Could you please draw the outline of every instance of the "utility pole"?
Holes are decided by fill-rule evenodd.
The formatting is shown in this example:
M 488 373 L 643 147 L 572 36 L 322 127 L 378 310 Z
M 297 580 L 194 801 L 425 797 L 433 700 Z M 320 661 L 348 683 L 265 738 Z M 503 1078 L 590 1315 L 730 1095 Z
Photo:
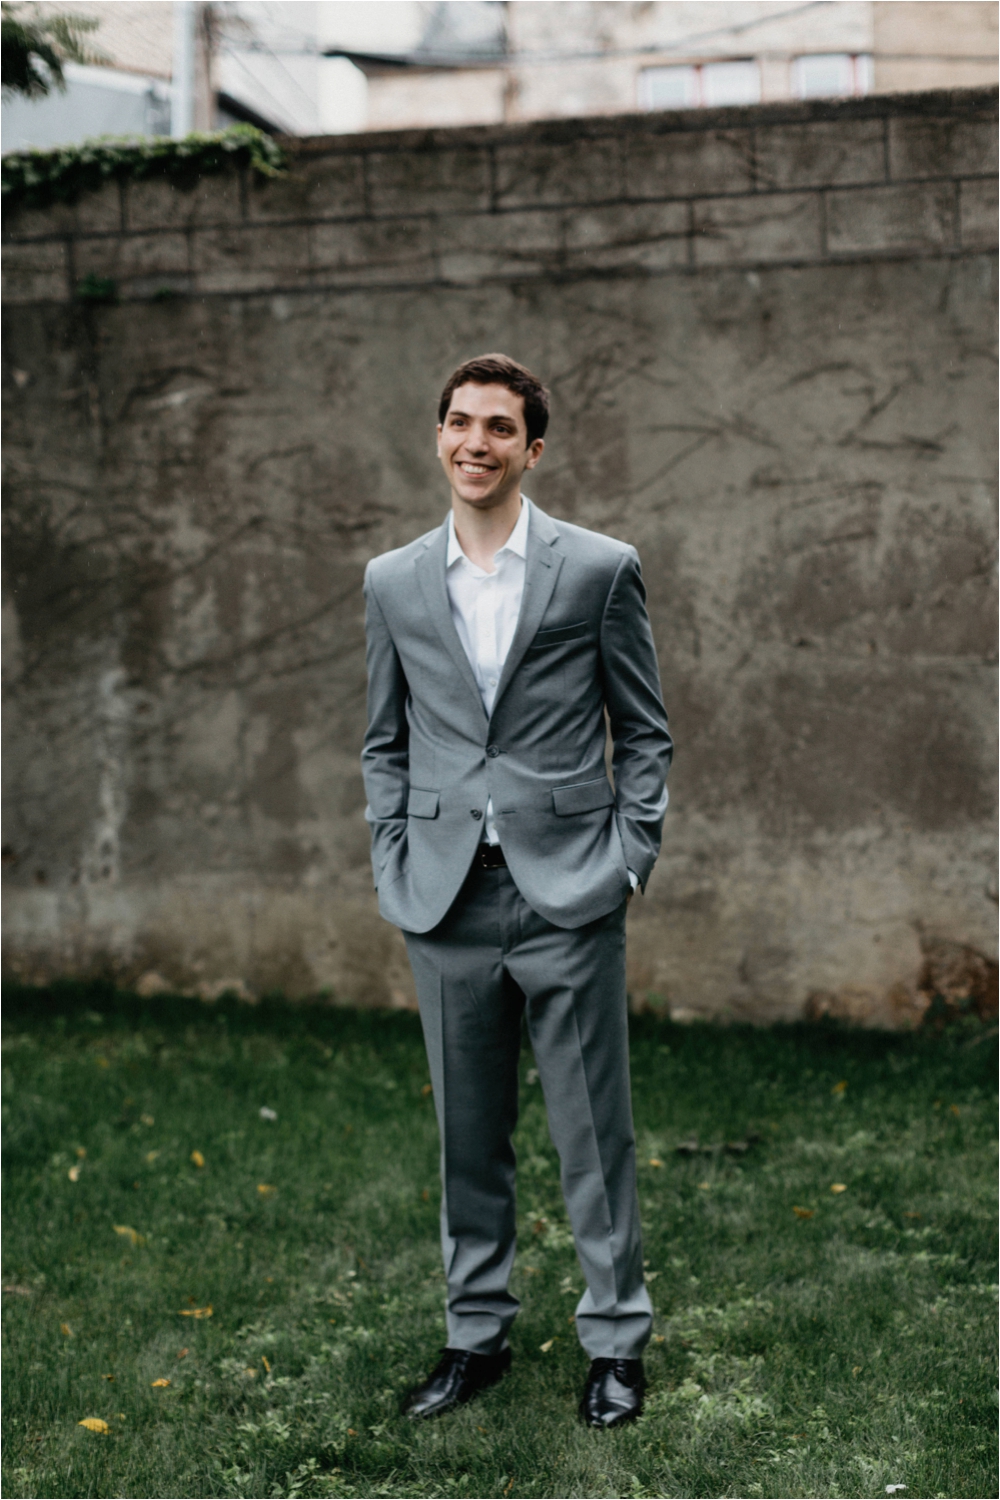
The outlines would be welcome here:
M 171 136 L 176 139 L 190 134 L 194 127 L 197 6 L 193 0 L 173 0 L 173 54 L 172 79 Z

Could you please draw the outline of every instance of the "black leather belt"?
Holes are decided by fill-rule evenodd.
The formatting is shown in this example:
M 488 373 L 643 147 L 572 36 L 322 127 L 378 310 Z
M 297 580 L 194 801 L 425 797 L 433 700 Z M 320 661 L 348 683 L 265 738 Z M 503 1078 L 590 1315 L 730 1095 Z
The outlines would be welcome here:
M 507 863 L 502 850 L 501 846 L 481 843 L 478 847 L 474 863 L 480 868 L 488 870 L 506 868 Z

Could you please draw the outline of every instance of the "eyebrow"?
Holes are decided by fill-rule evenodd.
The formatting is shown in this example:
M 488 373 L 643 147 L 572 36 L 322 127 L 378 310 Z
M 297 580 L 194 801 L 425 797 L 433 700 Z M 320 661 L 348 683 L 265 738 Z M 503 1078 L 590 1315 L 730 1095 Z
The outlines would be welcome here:
M 509 422 L 516 426 L 516 417 L 505 413 L 493 413 L 485 420 L 492 421 L 496 421 L 501 420 Z M 448 418 L 457 416 L 469 419 L 471 414 L 457 409 L 451 408 L 447 414 Z

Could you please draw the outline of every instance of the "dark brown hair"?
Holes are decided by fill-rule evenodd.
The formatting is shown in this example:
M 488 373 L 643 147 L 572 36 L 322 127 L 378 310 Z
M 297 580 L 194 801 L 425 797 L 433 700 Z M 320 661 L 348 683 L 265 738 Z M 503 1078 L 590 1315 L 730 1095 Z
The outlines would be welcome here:
M 467 361 L 457 368 L 449 379 L 440 398 L 438 414 L 439 423 L 443 426 L 455 390 L 466 383 L 501 385 L 523 398 L 528 445 L 545 434 L 549 416 L 549 392 L 527 368 L 502 353 L 490 353 Z

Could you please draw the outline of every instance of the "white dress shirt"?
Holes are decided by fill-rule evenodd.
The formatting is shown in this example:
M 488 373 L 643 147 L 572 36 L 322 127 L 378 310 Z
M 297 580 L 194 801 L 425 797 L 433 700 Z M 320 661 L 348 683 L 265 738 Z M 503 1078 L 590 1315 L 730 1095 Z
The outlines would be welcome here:
M 449 514 L 446 565 L 446 583 L 453 622 L 474 674 L 487 715 L 492 711 L 500 678 L 515 632 L 523 595 L 531 503 L 523 494 L 519 518 L 506 543 L 494 554 L 494 571 L 490 574 L 472 562 L 463 551 L 455 529 L 453 512 Z M 491 797 L 486 808 L 484 841 L 492 845 L 499 844 Z M 633 891 L 639 878 L 629 869 Z
M 513 640 L 523 595 L 530 511 L 530 501 L 523 495 L 520 514 L 508 541 L 494 554 L 494 572 L 488 573 L 466 557 L 457 537 L 453 512 L 449 514 L 446 583 L 453 622 L 474 674 L 487 715 L 491 714 L 501 673 Z M 491 798 L 486 809 L 484 839 L 492 845 L 499 844 Z

